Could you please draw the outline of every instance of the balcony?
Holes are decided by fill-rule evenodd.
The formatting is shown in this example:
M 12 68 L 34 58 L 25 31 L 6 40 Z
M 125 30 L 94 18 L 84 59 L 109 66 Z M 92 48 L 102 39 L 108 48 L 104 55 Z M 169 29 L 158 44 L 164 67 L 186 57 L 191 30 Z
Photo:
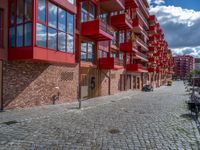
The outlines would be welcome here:
M 136 44 L 142 48 L 143 49 L 141 50 L 148 51 L 148 45 L 142 40 L 138 37 L 136 39 Z
M 142 53 L 138 51 L 134 51 L 136 52 L 133 52 L 133 58 L 136 59 L 140 59 L 141 61 L 148 62 L 148 58 L 147 55 Z
M 149 27 L 149 32 L 147 33 L 152 34 L 156 34 L 157 33 L 157 29 L 156 25 L 152 25 L 150 26 Z
M 149 8 L 148 3 L 146 0 L 145 1 L 145 2 L 144 4 L 144 0 L 140 0 L 138 1 L 139 3 L 140 8 L 145 16 L 146 17 L 148 18 L 149 17 L 148 6 Z
M 103 22 L 99 19 L 94 20 L 85 22 L 84 21 L 81 25 L 82 32 L 81 32 L 83 36 L 86 36 L 94 39 L 98 41 L 112 40 L 113 38 L 113 29 L 107 24 Z
M 156 71 L 156 69 L 151 67 L 149 69 L 148 67 L 148 72 L 153 73 L 157 72 Z
M 114 58 L 108 57 L 106 58 L 99 58 L 99 64 L 98 64 L 100 69 L 109 69 L 107 70 L 114 69 L 123 69 L 123 60 L 119 60 L 118 58 Z
M 120 51 L 127 53 L 130 53 L 137 50 L 134 48 L 135 46 L 134 42 L 131 41 L 129 42 L 120 43 Z
M 139 6 L 138 2 L 136 1 L 138 0 L 125 0 L 125 7 L 127 8 L 131 7 L 134 8 L 138 8 Z
M 132 21 L 133 31 L 137 33 L 140 33 L 143 29 L 143 27 L 141 26 L 143 26 L 141 22 L 138 18 L 134 18 Z
M 139 8 L 135 8 L 134 10 L 135 14 L 134 12 L 135 16 L 136 19 L 138 16 L 144 25 L 147 30 L 149 26 L 148 23 L 147 19 L 145 18 L 143 14 L 140 10 Z
M 103 10 L 107 12 L 111 12 L 123 10 L 125 9 L 125 4 L 124 0 L 100 0 L 100 6 L 102 9 Z
M 126 67 L 127 71 L 136 72 L 142 72 L 140 73 L 148 72 L 148 71 L 147 67 L 146 67 L 141 64 L 127 64 Z
M 112 16 L 111 17 L 111 25 L 115 27 L 120 30 L 128 29 L 132 29 L 133 28 L 132 25 L 132 21 L 129 15 L 124 13 L 125 14 L 120 14 Z
M 156 64 L 157 62 L 155 58 L 154 57 L 150 57 L 152 58 L 149 58 L 149 62 L 152 63 Z
M 148 18 L 150 26 L 155 25 L 157 21 L 156 16 L 154 15 L 150 15 L 152 16 L 148 16 L 150 17 Z
M 155 47 L 149 47 L 149 52 L 153 53 L 157 51 Z

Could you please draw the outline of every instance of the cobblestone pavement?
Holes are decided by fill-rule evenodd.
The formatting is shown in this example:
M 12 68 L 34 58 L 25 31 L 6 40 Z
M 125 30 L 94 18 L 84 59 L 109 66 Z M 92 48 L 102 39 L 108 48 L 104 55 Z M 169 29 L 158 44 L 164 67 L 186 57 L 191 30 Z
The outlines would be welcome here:
M 143 150 L 151 149 L 153 150 L 178 149 L 195 150 L 200 149 L 200 138 L 195 121 L 189 117 L 185 104 L 185 102 L 188 98 L 184 89 L 183 83 L 181 82 L 175 82 L 172 87 L 163 86 L 155 90 L 154 92 L 146 93 L 138 91 L 130 91 L 111 96 L 99 97 L 83 102 L 83 109 L 81 110 L 76 109 L 77 103 L 51 106 L 46 106 L 34 108 L 8 111 L 0 113 L 0 150 L 4 149 L 7 150 L 33 149 L 42 150 L 58 150 L 63 149 L 67 150 L 74 149 L 98 150 L 100 149 L 111 150 L 115 149 L 124 150 L 128 149 Z

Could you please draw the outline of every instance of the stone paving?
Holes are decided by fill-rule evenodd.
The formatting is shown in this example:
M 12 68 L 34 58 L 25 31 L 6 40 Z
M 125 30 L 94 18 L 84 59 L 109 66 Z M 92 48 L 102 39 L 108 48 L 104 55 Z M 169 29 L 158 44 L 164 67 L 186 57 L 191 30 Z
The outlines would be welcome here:
M 154 92 L 146 93 L 138 91 L 132 91 L 124 92 L 111 96 L 99 97 L 83 102 L 83 108 L 80 110 L 76 109 L 77 103 L 51 106 L 46 106 L 26 109 L 7 111 L 0 114 L 0 150 L 24 150 L 28 149 L 33 150 L 74 150 L 78 149 L 82 150 L 115 150 L 113 149 L 120 150 L 173 150 L 179 149 L 192 150 L 196 150 L 200 149 L 200 138 L 196 122 L 188 116 L 189 112 L 186 108 L 185 101 L 188 99 L 182 81 L 174 83 L 172 87 L 163 86 L 155 90 Z

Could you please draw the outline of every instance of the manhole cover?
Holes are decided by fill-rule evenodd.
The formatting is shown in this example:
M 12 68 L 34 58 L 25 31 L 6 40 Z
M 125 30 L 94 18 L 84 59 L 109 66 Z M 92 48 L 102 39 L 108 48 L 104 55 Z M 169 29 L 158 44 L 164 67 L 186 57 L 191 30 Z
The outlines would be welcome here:
M 2 124 L 10 125 L 18 123 L 17 121 L 13 120 L 14 121 L 3 122 Z
M 109 133 L 114 134 L 120 133 L 120 130 L 116 129 L 111 129 L 110 128 Z

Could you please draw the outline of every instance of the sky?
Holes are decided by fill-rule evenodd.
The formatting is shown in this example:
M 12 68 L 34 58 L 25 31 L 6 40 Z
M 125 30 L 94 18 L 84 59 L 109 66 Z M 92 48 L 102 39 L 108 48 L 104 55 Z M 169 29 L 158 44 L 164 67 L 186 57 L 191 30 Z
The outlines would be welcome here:
M 200 0 L 148 0 L 148 1 L 150 5 L 150 14 L 155 14 L 165 34 L 166 41 L 168 42 L 169 46 L 169 47 L 172 51 L 174 55 L 191 55 L 197 58 L 200 58 Z

